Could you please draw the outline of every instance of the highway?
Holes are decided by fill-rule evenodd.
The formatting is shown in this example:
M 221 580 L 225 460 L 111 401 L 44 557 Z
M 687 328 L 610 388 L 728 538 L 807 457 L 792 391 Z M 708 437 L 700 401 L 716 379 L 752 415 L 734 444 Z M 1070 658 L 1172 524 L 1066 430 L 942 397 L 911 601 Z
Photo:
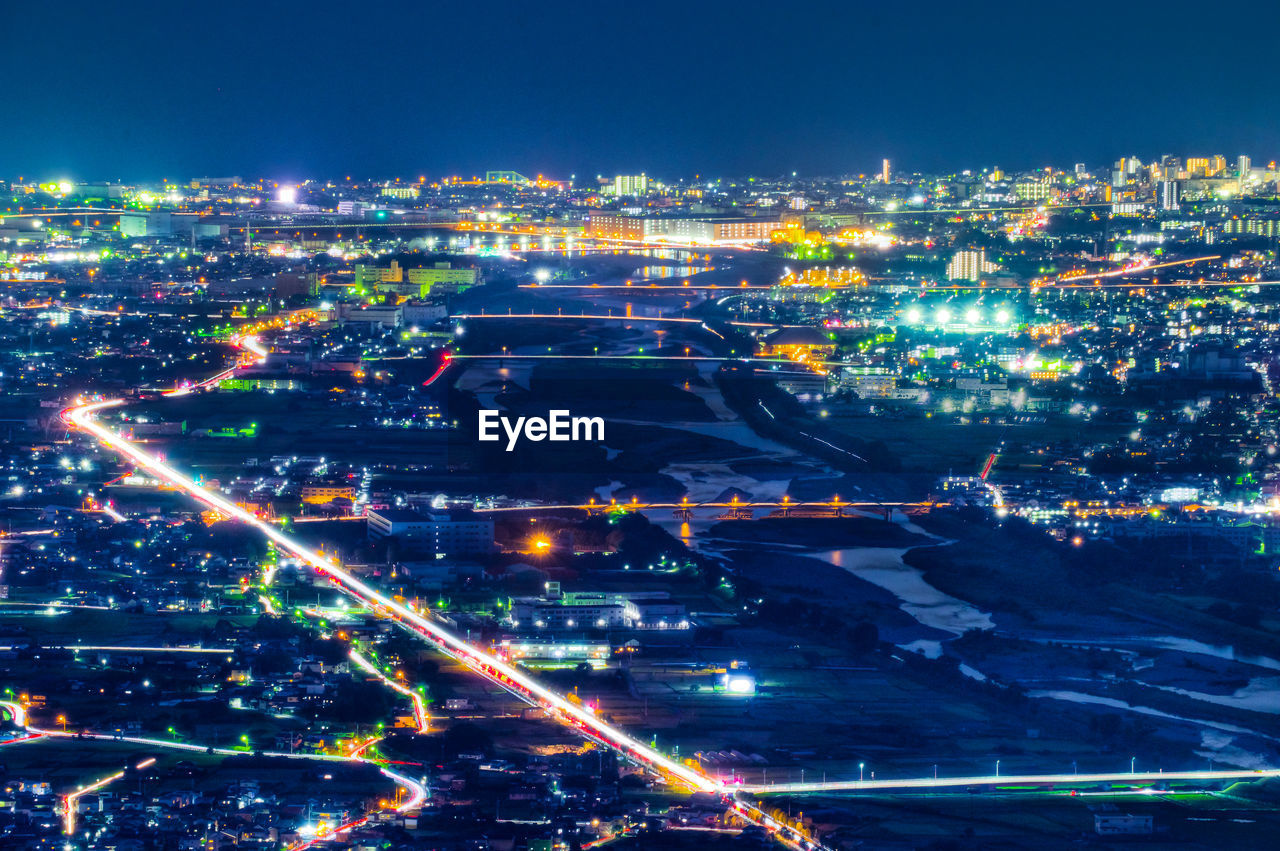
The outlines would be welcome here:
M 770 509 L 789 511 L 820 510 L 830 512 L 849 510 L 882 511 L 895 508 L 905 510 L 925 510 L 951 504 L 944 502 L 854 502 L 841 500 L 837 497 L 829 501 L 797 502 L 784 497 L 782 501 L 741 501 L 736 499 L 725 501 L 692 502 L 686 499 L 680 502 L 640 503 L 634 498 L 628 502 L 619 502 L 615 499 L 608 503 L 592 501 L 584 504 L 543 504 L 524 506 L 506 506 L 476 510 L 484 513 L 499 512 L 532 512 L 548 510 L 563 510 L 606 511 L 610 510 L 639 511 L 660 510 L 689 511 L 698 509 L 719 508 L 737 510 Z
M 945 778 L 913 778 L 811 782 L 805 783 L 747 784 L 737 787 L 740 791 L 757 795 L 834 793 L 838 792 L 919 790 L 1003 786 L 1047 786 L 1078 787 L 1102 784 L 1147 784 L 1174 781 L 1196 781 L 1211 782 L 1256 780 L 1280 777 L 1280 769 L 1240 769 L 1167 772 L 1065 773 L 1059 774 L 973 776 Z
M 449 317 L 450 320 L 497 320 L 501 319 L 516 320 L 528 319 L 537 320 L 580 320 L 638 322 L 658 322 L 701 325 L 707 324 L 702 319 L 683 317 L 661 317 L 621 314 L 607 314 L 525 313 L 519 314 L 509 313 L 456 314 Z M 741 327 L 770 328 L 798 328 L 807 326 L 772 323 L 737 321 L 727 321 L 723 324 Z
M 96 438 L 157 478 L 188 494 L 215 511 L 255 528 L 280 548 L 309 565 L 362 604 L 431 640 L 445 651 L 496 683 L 557 714 L 569 723 L 615 747 L 627 756 L 682 784 L 701 791 L 713 791 L 718 787 L 714 781 L 650 748 L 547 689 L 523 672 L 456 636 L 435 621 L 421 615 L 369 586 L 336 564 L 219 495 L 200 486 L 193 480 L 96 421 L 97 413 L 122 404 L 121 400 L 106 400 L 80 404 L 63 412 L 65 421 Z
M 605 284 L 594 283 L 590 284 L 546 284 L 538 283 L 520 284 L 517 288 L 526 289 L 607 290 L 678 290 L 682 291 L 701 290 L 775 290 L 775 285 L 726 284 L 704 283 L 658 284 L 646 281 L 639 283 Z M 843 289 L 847 287 L 832 287 L 829 289 Z
M 1119 278 L 1141 274 L 1164 268 L 1192 265 L 1198 263 L 1221 259 L 1220 255 L 1212 255 L 1159 263 L 1093 272 L 1082 271 L 1068 273 L 1052 279 L 1036 279 L 1023 283 L 1002 283 L 979 281 L 960 284 L 933 284 L 921 283 L 920 289 L 926 291 L 967 290 L 1060 290 L 1117 288 L 1130 289 L 1149 287 L 1168 287 L 1210 285 L 1223 282 L 1202 281 L 1146 282 L 1133 282 L 1109 284 L 1099 283 L 1102 278 Z M 1240 281 L 1222 285 L 1236 286 L 1243 285 Z
M 330 560 L 214 492 L 206 489 L 189 477 L 97 421 L 98 414 L 124 404 L 122 399 L 81 400 L 61 413 L 64 422 L 88 434 L 155 477 L 184 492 L 211 509 L 256 529 L 281 549 L 310 566 L 345 593 L 374 612 L 431 641 L 439 649 L 498 686 L 547 711 L 549 715 L 677 785 L 696 791 L 728 793 L 718 781 L 657 751 L 596 716 L 593 712 L 564 698 L 537 682 L 532 676 L 455 635 L 439 623 L 382 594 Z M 767 826 L 778 840 L 796 849 L 821 847 L 791 828 L 754 819 L 755 823 Z M 266 353 L 252 336 L 240 341 L 242 347 L 261 357 Z M 209 383 L 212 378 L 168 394 L 177 396 Z
M 235 648 L 213 648 L 186 646 L 90 645 L 65 645 L 48 644 L 40 646 L 50 649 L 68 650 L 74 652 L 90 652 L 99 651 L 103 652 L 144 653 L 185 653 L 230 655 L 235 652 Z M 14 650 L 12 646 L 0 646 L 0 650 Z
M 1193 781 L 1211 782 L 1253 780 L 1280 776 L 1280 769 L 1076 774 L 1060 774 L 887 779 L 727 786 L 697 770 L 670 758 L 540 684 L 531 675 L 455 635 L 437 621 L 388 597 L 300 542 L 213 492 L 203 488 L 189 477 L 97 421 L 98 415 L 124 403 L 121 399 L 81 401 L 62 412 L 64 421 L 98 440 L 156 478 L 184 492 L 211 509 L 256 529 L 280 548 L 310 566 L 357 602 L 424 638 L 494 684 L 547 711 L 554 718 L 677 785 L 701 792 L 796 795 L 885 790 L 921 790 L 979 786 L 1056 786 Z M 783 843 L 796 848 L 820 847 L 788 826 L 779 824 L 751 804 L 738 799 L 733 807 L 746 819 L 769 829 Z M 200 746 L 126 737 L 125 741 L 202 750 Z M 241 347 L 261 358 L 266 352 L 252 336 L 240 340 Z M 177 396 L 209 383 L 210 379 L 170 393 Z M 689 503 L 673 503 L 662 506 L 676 509 L 692 507 Z M 33 729 L 43 735 L 75 735 Z M 725 507 L 747 508 L 748 504 L 727 503 Z M 862 504 L 834 502 L 840 507 L 854 507 Z M 574 507 L 607 509 L 607 504 Z M 95 738 L 118 740 L 115 736 L 91 735 Z M 419 714 L 419 725 L 424 728 L 427 720 Z M 794 505 L 786 502 L 771 504 L 776 507 Z M 883 508 L 886 504 L 874 503 L 865 506 Z M 834 503 L 817 503 L 826 509 Z
M 621 355 L 584 355 L 487 353 L 485 354 L 452 354 L 452 360 L 490 360 L 503 361 L 542 360 L 630 361 L 691 362 L 737 362 L 762 363 L 779 366 L 805 367 L 810 363 L 827 363 L 817 361 L 804 363 L 786 359 L 728 356 L 715 356 L 645 355 L 641 354 Z M 846 367 L 850 365 L 840 361 L 839 366 Z

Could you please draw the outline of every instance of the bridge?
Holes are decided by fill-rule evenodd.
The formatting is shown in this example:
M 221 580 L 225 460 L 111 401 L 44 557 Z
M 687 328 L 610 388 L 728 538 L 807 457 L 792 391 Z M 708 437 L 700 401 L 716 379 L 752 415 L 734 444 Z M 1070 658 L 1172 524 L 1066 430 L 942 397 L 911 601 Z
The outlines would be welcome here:
M 1251 781 L 1280 777 L 1280 769 L 1234 769 L 1230 770 L 1164 771 L 1003 775 L 882 779 L 764 784 L 744 784 L 738 787 L 739 791 L 757 795 L 927 790 L 937 789 L 1015 787 L 1050 787 L 1073 788 L 1103 785 L 1150 786 L 1173 782 L 1193 782 L 1210 783 Z
M 519 320 L 523 319 L 536 320 L 581 320 L 666 323 L 687 324 L 709 327 L 704 319 L 684 317 L 666 317 L 635 315 L 628 312 L 615 314 L 611 311 L 606 314 L 588 314 L 584 312 L 577 314 L 559 312 L 555 313 L 528 313 L 516 314 L 512 312 L 504 313 L 455 314 L 448 317 L 452 320 Z M 737 321 L 725 321 L 720 323 L 736 327 L 761 328 L 802 328 L 811 326 L 776 323 Z
M 640 502 L 637 496 L 620 503 L 616 498 L 606 502 L 593 499 L 586 503 L 572 504 L 544 504 L 525 506 L 507 506 L 476 510 L 483 513 L 494 512 L 504 513 L 567 510 L 580 510 L 589 514 L 611 514 L 671 510 L 678 519 L 686 520 L 692 518 L 694 511 L 700 509 L 720 509 L 724 511 L 717 519 L 752 519 L 756 510 L 768 510 L 770 518 L 841 517 L 847 512 L 881 513 L 887 521 L 895 510 L 908 515 L 924 514 L 936 508 L 950 506 L 949 502 L 931 500 L 914 502 L 854 501 L 841 500 L 838 495 L 828 501 L 796 501 L 785 495 L 780 501 L 742 500 L 736 497 L 726 501 L 691 501 L 687 497 L 678 502 Z

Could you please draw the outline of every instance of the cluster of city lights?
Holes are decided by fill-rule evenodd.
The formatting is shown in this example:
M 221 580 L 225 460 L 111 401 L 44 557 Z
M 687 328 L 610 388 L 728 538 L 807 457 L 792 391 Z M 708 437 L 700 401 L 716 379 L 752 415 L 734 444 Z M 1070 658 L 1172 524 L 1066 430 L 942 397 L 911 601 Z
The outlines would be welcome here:
M 957 324 L 969 326 L 1010 326 L 1014 319 L 1012 311 L 1004 307 L 998 308 L 988 316 L 976 306 L 965 309 L 954 309 L 944 306 L 930 312 L 918 305 L 914 305 L 901 312 L 904 323 L 914 325 L 930 324 L 942 326 Z

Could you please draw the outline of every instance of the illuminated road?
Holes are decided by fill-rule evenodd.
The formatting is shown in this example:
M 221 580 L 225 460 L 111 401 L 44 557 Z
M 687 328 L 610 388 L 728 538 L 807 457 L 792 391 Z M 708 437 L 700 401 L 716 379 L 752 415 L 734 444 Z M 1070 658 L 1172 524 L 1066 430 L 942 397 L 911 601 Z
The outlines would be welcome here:
M 495 684 L 548 711 L 551 716 L 672 782 L 695 790 L 720 793 L 739 792 L 762 795 L 937 789 L 979 786 L 1060 786 L 1191 781 L 1211 782 L 1248 781 L 1280 776 L 1280 769 L 1078 774 L 1061 774 L 859 780 L 727 787 L 697 770 L 673 760 L 548 689 L 521 670 L 457 636 L 437 622 L 391 599 L 304 545 L 221 497 L 95 420 L 99 413 L 124 403 L 117 399 L 82 403 L 63 412 L 64 421 L 89 434 L 154 476 L 220 513 L 255 528 L 282 549 L 306 563 L 364 606 L 431 641 L 435 646 Z M 804 838 L 745 801 L 736 801 L 734 807 L 743 817 L 774 832 L 776 838 L 794 847 L 812 847 Z M 85 734 L 94 738 L 200 751 L 205 747 L 133 737 Z M 886 503 L 833 503 L 814 503 L 813 508 L 889 508 Z M 251 335 L 238 341 L 241 347 L 259 358 L 267 352 Z M 805 506 L 784 501 L 779 503 L 713 504 L 727 508 Z M 199 383 L 182 388 L 169 395 L 179 395 L 209 384 L 233 369 Z M 679 510 L 712 504 L 669 503 L 648 505 Z M 71 734 L 27 728 L 34 734 L 67 736 Z M 590 504 L 576 508 L 609 509 L 614 505 Z M 315 755 L 278 755 L 299 758 L 324 758 Z M 331 757 L 338 760 L 360 757 Z M 420 727 L 426 720 L 419 714 Z
M 105 652 L 147 653 L 186 653 L 230 655 L 235 652 L 235 648 L 210 648 L 187 646 L 145 646 L 87 645 L 67 645 L 41 644 L 43 648 L 67 650 L 75 652 L 85 651 L 90 652 L 98 651 Z M 16 649 L 10 646 L 0 646 L 0 650 L 6 651 Z M 94 607 L 104 609 L 106 607 Z
M 876 791 L 1005 786 L 1089 786 L 1099 784 L 1146 784 L 1173 781 L 1246 781 L 1280 777 L 1280 769 L 1236 770 L 1092 773 L 1065 773 L 1061 774 L 978 776 L 946 778 L 916 778 L 838 781 L 760 785 L 747 784 L 737 787 L 742 791 L 754 794 L 812 794 L 836 792 Z
M 361 669 L 375 676 L 391 689 L 410 699 L 418 726 L 417 732 L 421 734 L 429 733 L 429 717 L 425 707 L 425 702 L 420 694 L 388 677 L 369 660 L 353 648 L 349 653 L 349 658 Z
M 450 316 L 450 320 L 517 320 L 522 319 L 545 320 L 594 320 L 636 322 L 659 322 L 685 324 L 705 325 L 705 320 L 685 317 L 659 317 L 619 314 L 573 314 L 557 313 L 553 314 L 533 313 L 516 314 L 512 313 L 481 314 L 458 314 Z M 728 321 L 723 324 L 741 327 L 770 328 L 798 328 L 812 326 L 790 325 L 775 323 Z
M 1196 281 L 1100 283 L 1098 279 L 1119 278 L 1141 274 L 1164 268 L 1192 265 L 1198 263 L 1221 259 L 1217 254 L 1181 260 L 1102 271 L 1069 273 L 1052 279 L 1039 279 L 1024 283 L 973 282 L 964 284 L 921 284 L 920 289 L 926 291 L 971 290 L 1063 290 L 1082 289 L 1176 287 L 1220 284 L 1232 286 L 1246 285 L 1246 282 L 1231 282 Z
M 460 638 L 437 623 L 404 606 L 366 584 L 334 563 L 219 495 L 204 488 L 159 459 L 94 420 L 99 411 L 121 405 L 121 399 L 80 404 L 63 412 L 65 421 L 90 434 L 157 478 L 192 496 L 210 508 L 257 529 L 281 548 L 309 565 L 364 605 L 431 640 L 441 649 L 500 686 L 551 712 L 557 717 L 673 781 L 698 791 L 716 791 L 719 784 L 697 771 L 675 761 L 597 718 L 594 714 L 548 690 L 527 674 Z
M 711 508 L 721 508 L 734 510 L 775 509 L 786 511 L 808 511 L 819 510 L 830 512 L 849 510 L 882 511 L 895 508 L 905 510 L 928 510 L 951 503 L 944 502 L 853 502 L 841 500 L 837 497 L 829 501 L 797 502 L 785 497 L 782 501 L 742 501 L 735 499 L 725 502 L 692 502 L 686 499 L 676 503 L 641 503 L 636 500 L 621 503 L 616 500 L 607 503 L 592 501 L 585 504 L 545 504 L 526 506 L 508 506 L 475 510 L 485 513 L 494 512 L 519 512 L 548 510 L 621 511 L 671 510 L 681 511 Z
M 64 797 L 64 833 L 69 837 L 74 836 L 75 830 L 78 799 L 84 795 L 94 792 L 124 777 L 126 773 L 125 769 L 82 787 Z M 146 758 L 135 766 L 135 770 L 141 770 L 150 766 L 156 762 L 156 758 Z
M 699 792 L 727 792 L 718 781 L 655 750 L 538 683 L 533 677 L 452 633 L 438 623 L 382 594 L 333 562 L 185 475 L 116 432 L 95 421 L 98 413 L 124 404 L 122 399 L 82 402 L 62 412 L 63 421 L 95 437 L 100 443 L 212 509 L 258 530 L 281 548 L 329 579 L 334 585 L 376 613 L 433 642 L 436 647 L 500 687 L 547 711 L 551 716 L 674 783 Z M 779 825 L 750 805 L 739 802 L 741 816 L 768 828 L 775 838 L 793 848 L 821 848 L 789 826 Z M 240 344 L 262 357 L 265 353 L 252 337 L 243 339 Z M 207 384 L 208 380 L 169 394 L 178 395 Z
M 495 354 L 455 354 L 451 357 L 455 360 L 567 360 L 613 361 L 643 360 L 647 361 L 692 362 L 746 362 L 801 367 L 805 365 L 797 361 L 767 358 L 728 356 L 721 357 L 713 356 L 644 355 L 640 354 L 628 355 L 594 355 L 530 354 L 493 353 Z M 839 366 L 849 366 L 840 362 Z
M 775 285 L 725 284 L 703 283 L 659 284 L 646 281 L 641 283 L 603 284 L 598 283 L 584 284 L 544 284 L 538 283 L 520 284 L 517 288 L 540 289 L 593 290 L 678 290 L 682 291 L 699 290 L 775 290 Z M 832 289 L 845 289 L 845 287 L 838 287 Z
M 551 250 L 547 246 L 557 243 L 565 247 L 561 250 L 579 253 L 591 251 L 674 250 L 692 251 L 701 254 L 710 251 L 749 251 L 760 252 L 768 250 L 754 242 L 691 242 L 638 240 L 587 234 L 583 231 L 570 232 L 560 229 L 554 233 L 495 227 L 476 222 L 364 221 L 293 223 L 286 225 L 264 221 L 228 227 L 228 233 L 244 234 L 247 228 L 255 239 L 265 239 L 282 236 L 300 236 L 308 232 L 313 236 L 322 231 L 338 231 L 337 237 L 341 239 L 342 231 L 362 232 L 368 230 L 392 231 L 403 230 L 434 230 L 447 231 L 451 242 L 463 238 L 481 245 L 487 238 L 509 242 L 509 250 L 539 253 Z
M 0 709 L 6 712 L 16 725 L 28 731 L 31 735 L 12 742 L 33 741 L 46 737 L 78 740 L 89 739 L 112 742 L 125 742 L 178 751 L 227 756 L 246 756 L 246 751 L 152 738 L 95 733 L 84 731 L 70 732 L 37 728 L 29 725 L 26 710 L 21 704 L 13 701 L 0 701 Z M 355 763 L 373 765 L 385 776 L 408 793 L 408 798 L 394 808 L 401 813 L 419 809 L 429 796 L 427 789 L 419 782 L 390 769 L 374 760 L 355 755 L 302 754 L 264 751 L 259 753 L 265 757 L 318 761 Z M 74 829 L 74 808 L 70 805 L 77 798 L 124 776 L 120 773 L 102 779 L 67 796 L 64 811 L 69 835 Z M 368 819 L 361 819 L 330 831 L 329 837 L 364 823 Z M 138 768 L 145 768 L 155 760 L 139 763 Z
M 1133 274 L 1139 274 L 1157 269 L 1188 265 L 1221 259 L 1221 255 L 1209 255 L 1192 258 L 1144 265 L 1139 265 L 1101 272 L 1090 272 L 1068 273 L 1038 285 L 1059 285 L 1065 282 L 1077 280 L 1127 276 Z M 1032 281 L 1032 286 L 1037 286 L 1036 282 Z

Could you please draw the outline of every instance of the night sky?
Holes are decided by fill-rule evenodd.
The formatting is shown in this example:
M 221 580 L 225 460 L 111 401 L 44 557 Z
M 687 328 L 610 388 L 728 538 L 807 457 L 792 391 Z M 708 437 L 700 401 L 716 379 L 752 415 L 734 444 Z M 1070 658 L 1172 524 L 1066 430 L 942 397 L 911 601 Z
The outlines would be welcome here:
M 0 76 L 4 81 L 0 177 L 146 180 L 234 174 L 275 178 L 468 174 L 496 168 L 559 177 L 644 171 L 661 176 L 870 173 L 886 155 L 903 171 L 1109 163 L 1121 155 L 1250 155 L 1258 163 L 1280 157 L 1280 92 L 1275 85 L 1275 2 L 1172 3 L 786 2 L 453 2 L 198 2 L 37 2 L 0 3 Z

